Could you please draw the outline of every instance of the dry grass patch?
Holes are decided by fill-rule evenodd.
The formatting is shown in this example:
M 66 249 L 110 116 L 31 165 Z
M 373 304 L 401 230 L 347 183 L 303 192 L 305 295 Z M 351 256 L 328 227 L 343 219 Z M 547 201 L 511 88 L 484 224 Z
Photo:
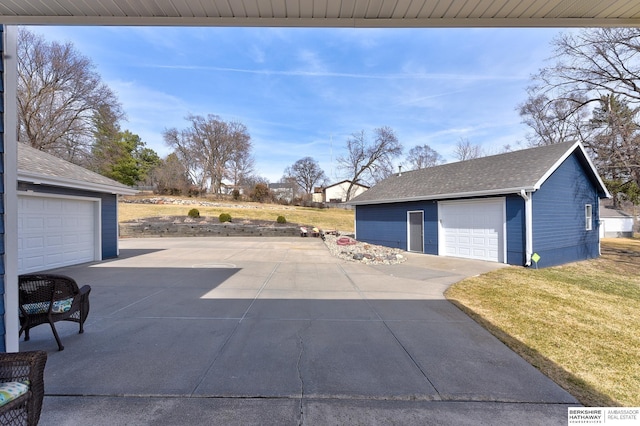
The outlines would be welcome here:
M 447 291 L 446 296 L 528 361 L 546 374 L 586 405 L 595 406 L 640 406 L 640 279 L 640 240 L 636 239 L 603 240 L 603 256 L 598 259 L 540 270 L 515 267 L 502 269 L 458 283 Z
M 321 209 L 246 202 L 239 202 L 219 203 L 222 205 L 213 207 L 194 205 L 155 204 L 137 204 L 120 202 L 119 207 L 119 221 L 124 222 L 144 218 L 168 216 L 186 216 L 191 208 L 196 207 L 200 212 L 200 217 L 212 217 L 216 218 L 222 213 L 229 213 L 235 223 L 244 219 L 249 220 L 263 220 L 276 222 L 278 216 L 284 216 L 287 222 L 315 226 L 325 230 L 339 230 L 343 232 L 354 232 L 354 211 L 333 208 L 329 209 Z

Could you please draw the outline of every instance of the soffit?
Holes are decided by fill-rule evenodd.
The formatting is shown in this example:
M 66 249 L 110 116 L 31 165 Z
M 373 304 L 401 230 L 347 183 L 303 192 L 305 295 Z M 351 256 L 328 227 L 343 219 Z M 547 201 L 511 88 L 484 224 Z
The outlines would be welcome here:
M 234 26 L 307 27 L 556 27 L 633 26 L 640 24 L 640 3 L 636 0 L 45 0 L 0 0 L 0 23 L 7 24 L 111 25 Z

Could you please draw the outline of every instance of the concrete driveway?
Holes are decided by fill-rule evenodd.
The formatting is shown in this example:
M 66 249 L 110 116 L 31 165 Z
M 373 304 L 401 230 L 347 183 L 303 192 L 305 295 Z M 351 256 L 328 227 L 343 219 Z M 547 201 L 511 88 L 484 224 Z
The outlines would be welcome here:
M 21 350 L 44 349 L 50 354 L 45 373 L 46 395 L 40 425 L 132 425 L 271 424 L 275 425 L 404 424 L 492 424 L 567 424 L 567 407 L 577 405 L 577 401 L 444 299 L 442 292 L 452 283 L 501 265 L 413 254 L 401 265 L 369 266 L 346 262 L 331 256 L 321 240 L 309 238 L 178 238 L 122 240 L 121 259 L 55 270 L 92 286 L 91 311 L 83 335 L 77 334 L 77 324 L 57 324 L 65 349 L 60 353 L 47 325 L 33 329 L 30 342 L 21 342 Z

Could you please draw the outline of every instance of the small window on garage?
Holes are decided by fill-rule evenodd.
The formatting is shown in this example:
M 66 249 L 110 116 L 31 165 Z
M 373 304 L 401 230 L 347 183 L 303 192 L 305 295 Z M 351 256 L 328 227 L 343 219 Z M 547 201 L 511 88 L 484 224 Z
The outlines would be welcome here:
M 588 231 L 592 230 L 592 205 L 590 204 L 586 204 L 585 207 L 585 229 Z

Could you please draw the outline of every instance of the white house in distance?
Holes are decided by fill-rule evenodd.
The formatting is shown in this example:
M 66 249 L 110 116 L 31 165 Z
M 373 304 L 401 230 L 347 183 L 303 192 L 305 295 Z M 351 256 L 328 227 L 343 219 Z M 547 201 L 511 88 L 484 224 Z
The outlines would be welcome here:
M 620 210 L 615 209 L 608 203 L 604 203 L 600 205 L 599 215 L 600 217 L 600 229 L 599 227 L 600 238 L 628 238 L 633 237 L 633 231 L 634 221 L 632 216 Z
M 347 201 L 347 194 L 351 181 L 347 180 L 344 180 L 326 187 L 316 188 L 312 198 L 314 202 L 333 203 L 343 203 Z M 352 199 L 368 190 L 368 186 L 358 184 L 354 184 L 351 190 L 351 195 L 350 199 Z

